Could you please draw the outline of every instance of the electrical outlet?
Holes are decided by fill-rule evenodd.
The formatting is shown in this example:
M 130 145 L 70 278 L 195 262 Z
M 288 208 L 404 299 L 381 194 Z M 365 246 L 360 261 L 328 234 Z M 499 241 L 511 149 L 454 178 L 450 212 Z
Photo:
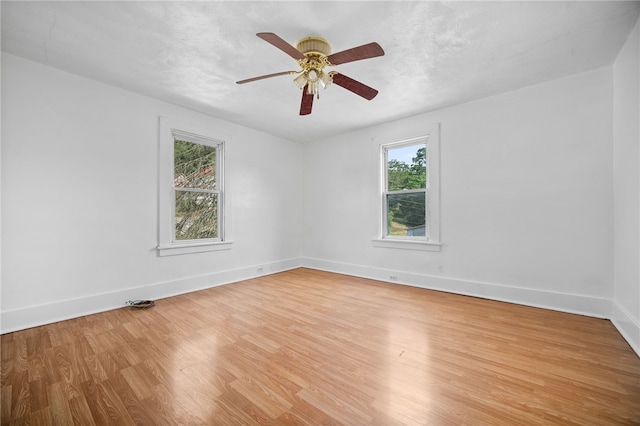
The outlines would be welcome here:
M 393 275 L 388 278 L 392 281 L 397 281 L 398 279 L 398 277 L 394 275 Z
M 263 272 L 263 268 L 261 267 L 259 268 L 257 268 L 257 272 L 258 274 L 262 274 Z

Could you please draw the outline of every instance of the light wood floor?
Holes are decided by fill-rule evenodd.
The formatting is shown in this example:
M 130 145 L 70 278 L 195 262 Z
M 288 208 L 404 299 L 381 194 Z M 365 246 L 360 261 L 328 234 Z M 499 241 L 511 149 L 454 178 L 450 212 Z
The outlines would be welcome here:
M 1 339 L 1 424 L 120 425 L 334 424 L 355 425 L 536 425 L 640 424 L 640 360 L 609 321 L 303 269 L 291 271 L 162 300 L 149 310 L 121 309 L 4 335 Z

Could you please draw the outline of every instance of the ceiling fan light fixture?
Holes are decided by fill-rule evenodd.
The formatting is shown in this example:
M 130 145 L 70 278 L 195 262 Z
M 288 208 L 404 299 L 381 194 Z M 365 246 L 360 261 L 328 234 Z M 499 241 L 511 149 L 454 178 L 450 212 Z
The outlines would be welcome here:
M 333 82 L 332 77 L 329 73 L 321 72 L 320 75 L 320 80 L 324 88 L 326 88 Z
M 299 89 L 303 89 L 306 86 L 307 82 L 307 78 L 306 73 L 302 72 L 293 80 L 296 85 Z
M 313 82 L 314 83 L 318 81 L 319 79 L 319 72 L 315 69 L 310 69 L 307 73 L 307 78 L 309 82 Z
M 319 89 L 320 87 L 325 88 L 331 84 L 333 80 L 330 74 L 326 73 L 321 70 L 312 68 L 300 73 L 293 81 L 299 89 L 303 89 L 306 85 L 308 94 L 318 95 Z
M 307 92 L 310 95 L 319 95 L 319 87 L 317 80 L 315 81 L 309 81 L 308 85 L 306 86 L 308 87 Z

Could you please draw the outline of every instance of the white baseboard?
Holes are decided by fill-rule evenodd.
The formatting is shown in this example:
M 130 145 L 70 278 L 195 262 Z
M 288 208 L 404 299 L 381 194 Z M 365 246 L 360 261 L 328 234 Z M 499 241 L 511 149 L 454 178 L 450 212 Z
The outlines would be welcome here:
M 500 301 L 583 315 L 605 319 L 609 319 L 611 314 L 611 303 L 610 299 L 516 287 L 499 284 L 433 276 L 380 268 L 349 264 L 313 258 L 302 258 L 302 266 L 304 267 L 383 281 L 397 284 L 401 284 Z M 391 281 L 391 276 L 397 278 Z
M 640 358 L 640 323 L 635 319 L 631 315 L 626 309 L 615 300 L 612 301 L 613 309 L 611 320 L 613 324 Z
M 128 300 L 155 300 L 258 277 L 301 267 L 301 258 L 295 258 L 265 264 L 255 265 L 233 270 L 223 271 L 171 281 L 161 282 L 115 291 L 20 308 L 1 312 L 0 334 L 16 331 L 91 314 L 102 312 L 123 307 Z

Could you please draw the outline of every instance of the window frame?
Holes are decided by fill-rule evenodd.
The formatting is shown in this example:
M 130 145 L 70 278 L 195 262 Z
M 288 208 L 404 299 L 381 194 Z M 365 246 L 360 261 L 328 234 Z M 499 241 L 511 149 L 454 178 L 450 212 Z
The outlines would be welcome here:
M 159 194 L 158 218 L 159 222 L 157 251 L 159 256 L 195 253 L 230 249 L 232 242 L 227 239 L 226 228 L 226 219 L 225 172 L 225 141 L 229 138 L 210 129 L 159 117 Z M 185 189 L 189 192 L 199 192 L 214 193 L 218 194 L 217 207 L 217 238 L 178 240 L 175 235 L 175 226 L 176 192 L 185 190 L 174 185 L 174 148 L 176 139 L 198 144 L 211 146 L 216 148 L 216 190 L 199 190 Z
M 378 225 L 378 237 L 372 241 L 375 247 L 395 248 L 402 249 L 430 251 L 440 251 L 442 245 L 440 237 L 440 124 L 434 124 L 424 135 L 379 144 L 378 151 L 379 164 Z M 388 191 L 388 150 L 422 144 L 426 145 L 425 156 L 427 179 L 426 188 L 401 191 Z M 425 192 L 425 236 L 396 236 L 388 234 L 388 205 L 387 198 L 389 194 L 402 193 L 421 193 Z

